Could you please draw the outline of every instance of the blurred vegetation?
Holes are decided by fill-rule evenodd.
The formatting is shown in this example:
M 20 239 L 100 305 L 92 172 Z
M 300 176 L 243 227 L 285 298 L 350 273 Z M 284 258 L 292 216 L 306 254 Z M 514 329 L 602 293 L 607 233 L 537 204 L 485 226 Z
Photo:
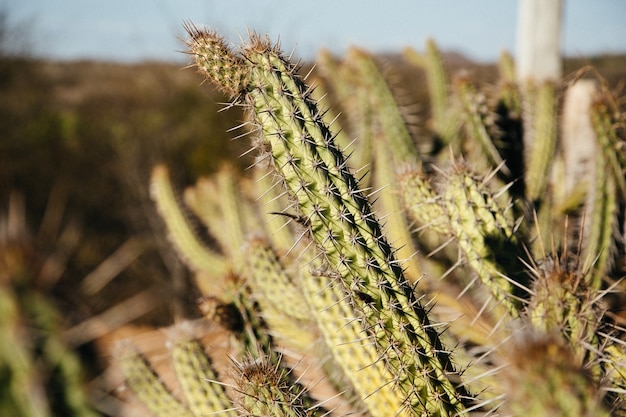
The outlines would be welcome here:
M 104 62 L 53 62 L 30 57 L 26 51 L 16 51 L 7 31 L 6 16 L 0 12 L 0 217 L 9 225 L 10 196 L 20 195 L 26 229 L 20 231 L 21 243 L 33 257 L 26 259 L 32 277 L 19 285 L 31 285 L 34 293 L 15 302 L 46 295 L 46 308 L 56 309 L 58 317 L 49 327 L 69 329 L 62 343 L 77 350 L 94 378 L 103 367 L 90 342 L 125 323 L 123 319 L 105 313 L 138 293 L 149 291 L 151 302 L 139 313 L 125 319 L 154 326 L 167 326 L 176 318 L 198 315 L 194 302 L 198 294 L 186 272 L 166 242 L 163 227 L 149 198 L 149 178 L 152 167 L 161 161 L 179 170 L 173 173 L 178 184 L 187 184 L 215 171 L 228 160 L 241 172 L 252 163 L 249 157 L 239 157 L 249 149 L 246 141 L 236 141 L 228 129 L 239 124 L 244 117 L 237 111 L 218 113 L 226 100 L 219 92 L 197 87 L 199 76 L 174 64 L 151 62 L 124 65 Z M 421 103 L 414 111 L 422 119 L 428 119 L 423 74 L 416 74 L 414 68 L 397 55 L 379 57 L 403 91 L 406 104 Z M 593 65 L 612 88 L 620 88 L 626 77 L 626 56 L 602 56 L 586 59 L 566 60 L 565 70 L 572 76 L 585 65 Z M 117 277 L 105 276 L 100 283 L 86 288 L 85 277 L 93 276 L 109 257 L 130 242 L 134 244 L 131 259 Z M 467 71 L 482 83 L 493 82 L 497 69 L 494 65 L 477 65 L 452 53 L 445 58 L 450 72 Z M 43 260 L 53 257 L 61 263 L 60 272 L 46 281 Z M 61 238 L 66 230 L 77 231 L 77 242 L 59 252 Z M 85 330 L 84 324 L 94 317 L 102 317 L 103 330 Z M 18 283 L 5 280 L 6 271 L 0 271 L 0 286 L 17 287 Z M 7 251 L 10 239 L 17 237 L 8 235 L 0 250 Z M 0 268 L 7 267 L 2 253 Z

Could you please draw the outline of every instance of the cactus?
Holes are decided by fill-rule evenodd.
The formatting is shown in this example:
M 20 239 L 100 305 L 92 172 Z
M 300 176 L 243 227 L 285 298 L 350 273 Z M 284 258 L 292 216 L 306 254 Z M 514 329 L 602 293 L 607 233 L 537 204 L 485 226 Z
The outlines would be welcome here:
M 229 372 L 213 370 L 211 342 L 175 341 L 171 354 L 181 393 L 162 385 L 153 366 L 140 354 L 134 352 L 126 369 L 128 387 L 144 402 L 164 405 L 154 414 L 202 415 L 213 412 L 203 404 L 244 415 L 391 415 L 424 416 L 489 415 L 626 416 L 624 389 L 624 331 L 606 310 L 617 310 L 608 294 L 625 291 L 618 279 L 623 256 L 624 188 L 623 121 L 607 88 L 600 89 L 588 113 L 598 144 L 595 164 L 611 167 L 580 183 L 588 189 L 558 191 L 563 142 L 557 133 L 556 85 L 513 87 L 511 73 L 493 96 L 479 92 L 466 78 L 445 87 L 440 58 L 432 40 L 419 64 L 429 69 L 432 82 L 434 128 L 450 145 L 450 150 L 430 147 L 432 154 L 424 154 L 406 128 L 396 101 L 375 63 L 365 52 L 353 50 L 342 62 L 323 54 L 322 82 L 335 98 L 347 98 L 341 79 L 364 90 L 349 99 L 371 99 L 345 107 L 348 121 L 366 135 L 357 156 L 370 156 L 374 175 L 359 179 L 326 120 L 313 91 L 275 44 L 254 33 L 245 47 L 235 52 L 216 34 L 189 24 L 187 46 L 200 73 L 248 111 L 246 126 L 260 155 L 253 176 L 265 190 L 259 192 L 248 177 L 237 178 L 227 169 L 185 191 L 186 201 L 217 241 L 212 247 L 199 237 L 161 166 L 154 171 L 153 194 L 178 252 L 197 273 L 199 289 L 215 304 L 206 318 L 229 335 L 232 361 Z M 431 259 L 418 253 L 419 275 L 411 264 L 398 259 L 395 244 L 434 249 Z M 526 144 L 506 126 L 506 118 L 520 117 L 533 129 Z M 383 187 L 385 182 L 393 189 L 373 205 L 365 189 Z M 396 217 L 392 226 L 383 225 L 374 209 Z M 419 225 L 419 233 L 408 233 L 411 220 Z M 521 174 L 511 157 L 525 161 Z M 460 103 L 459 107 L 447 112 L 443 103 Z M 455 128 L 444 131 L 447 117 Z M 582 238 L 571 232 L 587 228 Z
M 77 231 L 69 225 L 61 236 L 47 236 L 55 242 L 55 250 L 48 252 L 44 239 L 37 239 L 29 233 L 23 213 L 25 213 L 24 200 L 15 192 L 9 196 L 8 211 L 0 214 L 0 339 L 0 414 L 21 417 L 46 417 L 60 414 L 79 417 L 94 417 L 100 415 L 89 401 L 85 385 L 86 367 L 65 337 L 63 327 L 64 321 L 50 293 L 50 285 L 58 279 L 68 255 L 77 240 Z M 54 262 L 57 268 L 49 268 Z M 51 225 L 42 222 L 43 227 Z

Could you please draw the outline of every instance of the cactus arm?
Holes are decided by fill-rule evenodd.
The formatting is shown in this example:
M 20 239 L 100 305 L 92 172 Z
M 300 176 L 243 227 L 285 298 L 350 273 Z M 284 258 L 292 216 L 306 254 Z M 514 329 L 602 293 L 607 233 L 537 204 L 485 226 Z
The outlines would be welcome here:
M 512 296 L 514 289 L 511 273 L 517 272 L 514 267 L 516 263 L 516 257 L 521 255 L 521 251 L 510 251 L 516 248 L 517 244 L 516 238 L 513 234 L 513 225 L 506 218 L 502 210 L 491 196 L 488 190 L 481 189 L 480 182 L 463 170 L 458 170 L 449 175 L 444 197 L 450 221 L 450 226 L 468 263 L 476 273 L 483 284 L 489 289 L 496 300 L 504 305 L 511 317 L 518 317 L 518 303 Z
M 607 417 L 611 415 L 600 401 L 602 397 L 596 385 L 580 366 L 573 365 L 574 361 L 571 352 L 556 338 L 533 333 L 524 335 L 526 340 L 516 340 L 515 346 L 510 346 L 507 363 L 501 375 L 507 394 L 507 399 L 503 408 L 512 415 L 523 415 L 569 417 L 590 416 Z
M 181 257 L 191 269 L 197 272 L 207 272 L 214 276 L 222 276 L 227 270 L 227 266 L 222 256 L 209 249 L 195 234 L 191 225 L 181 210 L 170 181 L 166 166 L 158 165 L 153 170 L 151 181 L 151 194 L 166 225 L 171 241 Z
M 238 415 L 227 397 L 223 384 L 219 383 L 217 377 L 205 352 L 198 340 L 180 340 L 172 343 L 171 351 L 172 363 L 184 397 L 186 406 L 194 417 L 200 417 L 219 413 L 219 416 L 234 417 Z
M 525 171 L 526 199 L 534 202 L 542 199 L 548 183 L 551 164 L 555 151 L 557 139 L 556 94 L 554 85 L 548 81 L 539 85 L 528 84 L 524 90 L 522 107 L 524 118 L 524 142 L 526 167 Z
M 301 352 L 307 351 L 315 341 L 314 336 L 311 330 L 312 321 L 307 307 L 294 301 L 302 299 L 302 293 L 292 278 L 288 274 L 277 255 L 264 239 L 255 237 L 247 240 L 244 251 L 244 256 L 246 260 L 247 280 L 251 288 L 253 297 L 258 301 L 263 318 L 269 327 L 272 337 L 282 344 L 294 347 Z
M 169 390 L 160 379 L 145 357 L 134 349 L 133 347 L 127 346 L 121 354 L 120 361 L 120 368 L 126 380 L 126 385 L 145 406 L 157 417 L 169 417 L 173 416 L 188 417 L 195 417 L 179 400 L 175 398 Z
M 469 137 L 479 144 L 483 151 L 478 155 L 484 155 L 490 165 L 486 165 L 487 170 L 491 166 L 501 166 L 500 171 L 508 177 L 510 173 L 493 141 L 491 134 L 489 134 L 486 110 L 485 98 L 476 91 L 475 87 L 470 84 L 469 80 L 461 79 L 456 83 L 458 92 L 464 111 L 463 113 Z
M 406 168 L 399 176 L 398 181 L 402 198 L 407 209 L 412 217 L 422 225 L 427 226 L 428 230 L 443 236 L 452 234 L 447 217 L 447 213 L 440 201 L 441 199 L 433 189 L 429 182 L 417 168 Z
M 600 288 L 606 273 L 609 272 L 615 261 L 617 254 L 617 243 L 615 238 L 618 228 L 619 196 L 626 196 L 626 187 L 624 173 L 625 162 L 620 145 L 624 143 L 619 138 L 615 126 L 619 124 L 619 119 L 613 117 L 616 112 L 612 110 L 609 97 L 605 97 L 590 105 L 590 115 L 593 128 L 601 151 L 596 153 L 595 157 L 596 163 L 594 189 L 589 193 L 594 196 L 589 212 L 590 218 L 583 256 L 586 261 L 595 261 L 592 268 L 591 287 Z
M 426 74 L 428 93 L 429 93 L 431 114 L 431 123 L 433 132 L 439 137 L 443 145 L 451 145 L 456 146 L 458 143 L 458 132 L 460 124 L 459 116 L 450 99 L 448 83 L 448 79 L 441 54 L 434 40 L 430 39 L 426 41 L 426 51 L 424 55 L 421 55 L 411 48 L 405 49 L 404 55 L 410 63 L 423 68 Z
M 410 282 L 415 282 L 419 279 L 423 272 L 416 256 L 418 250 L 414 244 L 409 225 L 402 206 L 401 201 L 398 197 L 398 187 L 396 179 L 396 168 L 410 162 L 414 163 L 420 158 L 397 102 L 387 82 L 371 56 L 362 51 L 353 48 L 348 56 L 349 64 L 364 85 L 367 96 L 368 110 L 372 115 L 369 121 L 361 121 L 360 124 L 370 123 L 370 130 L 373 134 L 372 149 L 375 156 L 373 172 L 373 187 L 380 190 L 377 196 L 376 207 L 388 214 L 385 220 L 384 231 L 389 239 L 393 241 L 399 248 L 396 254 L 398 258 L 403 259 L 405 275 Z

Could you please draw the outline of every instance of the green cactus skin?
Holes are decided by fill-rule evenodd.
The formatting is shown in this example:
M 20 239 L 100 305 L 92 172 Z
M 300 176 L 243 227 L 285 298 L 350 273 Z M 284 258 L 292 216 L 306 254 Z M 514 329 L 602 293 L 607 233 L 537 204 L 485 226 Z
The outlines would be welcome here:
M 263 358 L 247 359 L 237 365 L 234 372 L 235 386 L 240 395 L 238 403 L 242 416 L 293 417 L 314 417 L 324 415 L 317 407 L 308 404 L 300 386 L 291 382 L 286 371 L 280 368 Z
M 601 315 L 593 301 L 597 294 L 587 286 L 588 279 L 559 259 L 554 260 L 547 258 L 541 267 L 536 266 L 532 269 L 536 275 L 533 283 L 532 296 L 526 309 L 529 320 L 535 329 L 546 334 L 559 334 L 571 346 L 576 365 L 581 367 L 591 359 L 585 356 L 592 354 L 587 347 L 598 344 L 596 333 L 598 329 L 598 319 Z
M 345 158 L 334 142 L 332 134 L 321 120 L 321 114 L 309 97 L 306 86 L 295 75 L 296 69 L 265 41 L 255 36 L 244 54 L 250 68 L 250 83 L 246 89 L 246 97 L 253 112 L 255 123 L 271 151 L 274 166 L 285 179 L 285 185 L 295 199 L 313 238 L 330 263 L 339 273 L 356 296 L 354 300 L 358 308 L 363 311 L 369 332 L 374 335 L 383 352 L 383 359 L 397 376 L 396 383 L 408 397 L 408 401 L 417 413 L 426 412 L 438 415 L 449 415 L 461 412 L 468 397 L 464 389 L 455 387 L 449 378 L 454 371 L 447 351 L 443 348 L 435 327 L 429 322 L 426 311 L 421 307 L 394 256 L 394 251 L 387 242 L 366 198 L 362 194 L 355 179 L 347 169 Z M 211 66 L 200 59 L 197 66 L 211 72 Z
M 375 208 L 389 214 L 385 218 L 384 233 L 399 248 L 395 256 L 403 260 L 403 265 L 407 279 L 412 282 L 417 281 L 423 273 L 416 254 L 418 250 L 414 245 L 407 220 L 398 195 L 396 180 L 396 168 L 410 161 L 417 161 L 418 154 L 400 108 L 386 80 L 371 56 L 358 48 L 351 48 L 341 70 L 350 76 L 356 86 L 350 93 L 351 98 L 350 102 L 354 101 L 357 112 L 348 107 L 347 112 L 350 119 L 361 128 L 359 133 L 370 138 L 369 144 L 358 144 L 359 147 L 370 146 L 373 153 L 377 155 L 370 177 L 371 187 L 377 190 Z M 360 100 L 355 100 L 354 95 L 364 95 Z
M 323 50 L 318 55 L 318 71 L 326 84 L 334 94 L 337 102 L 342 103 L 343 113 L 351 136 L 357 140 L 356 145 L 352 146 L 350 162 L 356 168 L 364 167 L 372 161 L 374 134 L 371 128 L 373 115 L 368 92 L 364 87 L 362 81 L 348 65 L 341 63 L 328 52 Z M 345 134 L 338 132 L 336 139 L 337 143 L 347 149 L 347 145 L 352 141 L 346 141 Z M 371 182 L 369 170 L 361 176 L 361 181 L 369 186 Z
M 621 196 L 626 195 L 626 179 L 624 175 L 624 170 L 626 166 L 626 156 L 624 152 L 624 143 L 623 133 L 625 126 L 625 122 L 615 98 L 607 90 L 609 88 L 603 85 L 600 90 L 599 96 L 592 105 L 590 111 L 590 115 L 593 127 L 603 154 L 612 177 L 614 177 Z

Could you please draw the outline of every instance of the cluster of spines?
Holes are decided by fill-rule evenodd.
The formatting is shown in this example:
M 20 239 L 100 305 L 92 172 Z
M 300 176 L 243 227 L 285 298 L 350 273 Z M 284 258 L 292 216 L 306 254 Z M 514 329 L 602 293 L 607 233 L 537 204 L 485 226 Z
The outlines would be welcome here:
M 237 401 L 244 416 L 309 417 L 321 416 L 324 412 L 318 407 L 309 403 L 302 387 L 295 383 L 290 379 L 287 371 L 266 358 L 261 357 L 256 359 L 248 358 L 237 364 L 234 371 L 234 378 L 238 393 Z

